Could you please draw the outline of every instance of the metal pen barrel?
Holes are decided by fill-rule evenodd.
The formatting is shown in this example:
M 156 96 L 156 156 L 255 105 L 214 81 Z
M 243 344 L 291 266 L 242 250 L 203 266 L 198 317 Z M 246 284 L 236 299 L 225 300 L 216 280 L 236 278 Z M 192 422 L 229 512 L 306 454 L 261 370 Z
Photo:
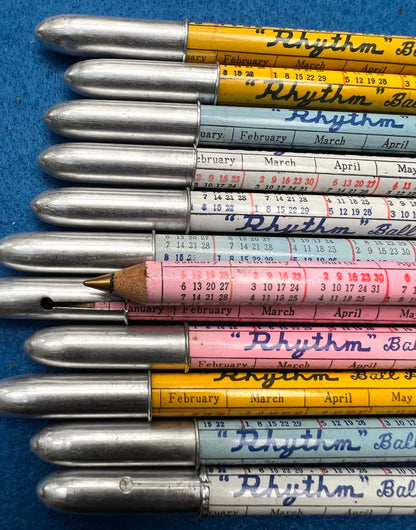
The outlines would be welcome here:
M 94 374 L 39 374 L 34 377 L 25 377 L 17 376 L 2 380 L 0 386 L 0 409 L 3 414 L 56 418 L 83 418 L 87 409 L 89 418 L 144 418 L 151 419 L 151 388 L 150 373 L 139 373 L 118 375 Z
M 327 324 L 329 322 L 358 324 L 407 325 L 415 326 L 416 322 L 416 313 L 413 306 L 348 306 L 344 305 L 336 306 L 268 306 L 260 307 L 258 311 L 253 311 L 254 305 L 247 311 L 248 306 L 213 307 L 195 306 L 141 306 L 97 290 L 86 287 L 83 283 L 84 277 L 22 277 L 5 278 L 0 283 L 0 314 L 2 318 L 24 318 L 61 321 L 70 320 L 85 322 L 86 319 L 93 321 L 130 323 L 146 321 L 213 322 L 223 321 L 253 323 L 253 322 L 284 323 L 289 322 Z
M 193 186 L 196 167 L 196 148 L 190 147 L 134 146 L 130 145 L 89 143 L 71 143 L 67 142 L 50 147 L 40 153 L 37 159 L 39 165 L 42 170 L 51 175 L 62 179 L 79 182 L 98 183 L 106 182 L 119 185 L 132 184 L 139 186 L 154 187 L 162 186 L 184 188 Z
M 59 326 L 41 329 L 28 337 L 24 344 L 25 352 L 36 361 L 46 365 L 74 369 L 123 370 L 178 370 L 184 372 L 190 371 L 230 369 L 312 369 L 316 370 L 363 369 L 412 369 L 416 367 L 416 357 L 410 346 L 416 344 L 416 327 L 376 327 L 356 326 L 352 327 L 334 326 L 275 326 L 266 325 L 252 326 L 236 325 L 221 325 L 162 324 L 121 326 Z
M 275 261 L 292 260 L 373 261 L 413 261 L 416 253 L 416 244 L 410 239 L 384 239 L 308 237 L 287 237 L 243 235 L 172 234 L 88 232 L 46 231 L 11 234 L 0 240 L 0 262 L 8 267 L 29 272 L 56 274 L 99 274 L 131 266 L 146 260 L 207 262 L 220 261 Z
M 68 142 L 49 147 L 38 156 L 38 164 L 43 171 L 60 179 L 89 184 L 116 185 L 127 185 L 150 188 L 158 188 L 225 189 L 247 191 L 292 192 L 392 196 L 413 196 L 416 183 L 416 163 L 414 158 L 399 156 L 371 156 L 339 154 L 321 154 L 315 153 L 259 151 L 213 148 L 144 146 L 140 145 Z
M 247 65 L 318 69 L 407 74 L 415 72 L 413 57 L 414 38 L 408 36 L 374 35 L 355 33 L 300 30 L 279 27 L 235 26 L 229 24 L 157 21 L 111 17 L 65 14 L 46 18 L 35 27 L 35 37 L 46 47 L 55 51 L 73 55 L 96 57 L 119 57 L 152 60 L 186 61 L 197 63 L 213 63 L 217 61 L 237 67 Z
M 416 232 L 415 198 L 356 197 L 348 196 L 308 194 L 256 193 L 230 191 L 224 194 L 211 191 L 167 190 L 148 190 L 128 189 L 67 187 L 44 192 L 33 199 L 30 206 L 33 213 L 45 222 L 66 226 L 97 228 L 111 230 L 149 230 L 206 233 L 250 233 L 284 235 L 288 234 L 330 236 L 408 238 Z
M 41 501 L 51 508 L 59 510 L 86 513 L 96 512 L 105 513 L 148 513 L 183 512 L 200 513 L 203 502 L 204 486 L 200 479 L 198 471 L 187 468 L 181 469 L 166 473 L 166 469 L 154 470 L 142 470 L 138 476 L 136 472 L 130 473 L 126 468 L 123 472 L 97 469 L 89 471 L 86 475 L 84 471 L 58 472 L 50 475 L 40 482 L 37 488 L 37 494 Z
M 371 417 L 367 416 L 347 417 L 333 416 L 284 418 L 263 416 L 257 417 L 244 417 L 234 419 L 223 418 L 219 420 L 211 418 L 179 420 L 123 420 L 63 422 L 46 426 L 31 438 L 31 449 L 41 459 L 56 465 L 75 467 L 93 467 L 112 468 L 122 466 L 141 467 L 174 466 L 207 466 L 297 465 L 307 466 L 319 463 L 323 466 L 333 463 L 361 466 L 413 462 L 416 452 L 414 429 L 416 419 L 412 416 Z
M 105 513 L 192 512 L 201 515 L 351 515 L 355 514 L 390 515 L 414 515 L 414 508 L 408 497 L 414 490 L 413 468 L 405 466 L 370 467 L 362 466 L 325 467 L 275 466 L 249 467 L 231 466 L 222 468 L 205 467 L 200 470 L 159 468 L 150 470 L 125 467 L 117 469 L 64 470 L 53 473 L 40 482 L 37 489 L 38 498 L 50 508 L 72 512 Z
M 86 140 L 96 139 L 100 141 L 114 141 L 132 143 L 175 145 L 194 145 L 198 139 L 200 119 L 200 113 L 198 104 L 153 103 L 145 102 L 117 102 L 101 100 L 78 100 L 80 101 L 59 103 L 49 109 L 44 116 L 45 123 L 48 127 L 65 136 Z M 115 110 L 114 103 L 119 104 Z
M 162 193 L 158 190 L 128 190 L 116 189 L 112 190 L 81 188 L 72 188 L 72 195 L 70 188 L 61 188 L 57 190 L 45 192 L 32 201 L 32 211 L 50 212 L 49 222 L 57 224 L 63 224 L 60 218 L 63 213 L 62 206 L 68 215 L 67 221 L 70 226 L 80 226 L 80 221 L 83 226 L 90 226 L 96 228 L 109 228 L 113 223 L 119 229 L 129 230 L 133 229 L 162 231 L 167 230 L 186 234 L 189 228 L 190 204 L 189 194 L 187 190 L 172 190 Z M 101 212 L 106 211 L 105 215 L 100 221 L 99 214 L 94 213 L 93 202 Z M 84 194 L 84 201 L 80 198 Z
M 186 53 L 187 29 L 187 22 L 180 22 L 136 19 L 79 15 L 59 15 L 44 19 L 35 27 L 35 36 L 40 42 L 51 50 L 66 53 L 71 55 L 116 57 L 120 56 L 149 59 L 184 61 Z
M 80 61 L 67 69 L 64 76 L 66 84 L 73 90 L 83 96 L 88 97 L 110 99 L 134 99 L 143 101 L 188 102 L 200 102 L 206 104 L 216 104 L 219 79 L 219 66 L 207 64 L 197 65 L 171 62 L 151 61 L 134 61 L 115 59 Z
M 21 270 L 62 274 L 92 274 L 133 265 L 141 261 L 155 259 L 155 249 L 154 234 L 150 233 L 137 234 L 127 233 L 128 234 L 101 232 L 55 232 L 46 231 L 28 233 L 12 234 L 3 238 L 0 242 L 0 260 L 4 265 Z
M 25 350 L 34 360 L 48 364 L 68 368 L 85 368 L 117 370 L 121 369 L 136 370 L 162 369 L 187 371 L 189 364 L 189 337 L 186 324 L 176 324 L 159 326 L 143 325 L 137 328 L 129 326 L 106 326 L 105 328 L 89 326 L 73 326 L 44 329 L 30 336 L 25 342 Z
M 409 374 L 413 374 L 413 370 L 366 371 L 338 370 L 320 371 L 286 370 L 266 372 L 249 370 L 190 373 L 162 372 L 153 373 L 150 382 L 150 374 L 140 372 L 117 374 L 98 373 L 90 374 L 39 374 L 5 378 L 0 383 L 0 411 L 7 415 L 58 418 L 146 418 L 156 417 L 257 416 L 266 412 L 269 416 L 364 415 L 409 415 L 415 413 L 415 391 Z
M 98 59 L 76 63 L 65 72 L 65 81 L 71 89 L 82 96 L 109 99 L 176 102 L 200 102 L 204 104 L 239 105 L 317 109 L 349 110 L 413 114 L 416 91 L 416 76 L 408 75 L 368 73 L 364 77 L 350 71 L 340 72 L 329 69 L 276 68 L 227 65 L 186 64 L 152 61 Z
M 2 318 L 31 318 L 61 320 L 71 319 L 85 322 L 86 319 L 97 320 L 118 321 L 127 323 L 127 308 L 125 303 L 115 309 L 110 308 L 102 309 L 95 308 L 97 303 L 109 305 L 113 302 L 122 301 L 118 298 L 83 286 L 83 277 L 59 277 L 37 278 L 23 276 L 6 278 L 0 282 L 0 314 Z
M 65 137 L 88 141 L 193 146 L 192 145 L 272 149 L 280 151 L 284 149 L 352 152 L 416 154 L 416 117 L 412 115 L 358 112 L 352 112 L 256 107 L 201 105 L 194 103 L 175 103 L 102 100 L 84 99 L 56 104 L 44 113 L 44 122 L 51 130 Z
M 96 467 L 100 466 L 117 467 L 122 465 L 143 466 L 157 466 L 161 465 L 198 467 L 199 452 L 197 427 L 193 420 L 158 420 L 150 422 L 144 421 L 120 421 L 109 420 L 84 423 L 67 422 L 56 425 L 49 425 L 32 437 L 30 445 L 32 450 L 39 458 L 59 465 Z

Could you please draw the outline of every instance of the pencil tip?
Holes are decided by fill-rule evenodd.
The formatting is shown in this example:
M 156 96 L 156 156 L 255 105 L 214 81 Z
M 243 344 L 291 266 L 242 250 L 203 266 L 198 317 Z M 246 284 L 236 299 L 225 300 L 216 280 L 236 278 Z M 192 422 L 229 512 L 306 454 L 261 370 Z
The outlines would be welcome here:
M 111 293 L 113 292 L 113 273 L 103 275 L 84 281 L 84 285 L 92 288 L 106 292 Z

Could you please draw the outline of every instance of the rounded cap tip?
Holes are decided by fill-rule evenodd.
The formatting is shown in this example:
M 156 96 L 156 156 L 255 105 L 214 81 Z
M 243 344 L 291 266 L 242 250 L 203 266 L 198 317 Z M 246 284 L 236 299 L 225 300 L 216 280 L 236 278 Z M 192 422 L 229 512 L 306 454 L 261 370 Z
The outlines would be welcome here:
M 76 63 L 72 65 L 64 72 L 64 76 L 63 76 L 65 84 L 72 90 L 76 92 L 77 90 L 79 75 L 79 70 L 80 68 L 79 63 Z
M 65 480 L 60 480 L 60 472 L 58 471 L 50 474 L 42 479 L 38 484 L 36 488 L 36 494 L 40 501 L 50 508 L 55 510 L 64 511 L 76 511 L 76 506 L 67 505 L 70 499 L 69 490 Z
M 31 212 L 39 219 L 47 223 L 51 223 L 59 225 L 66 224 L 62 218 L 65 217 L 66 210 L 68 207 L 66 191 L 67 189 L 58 188 L 44 191 L 39 194 L 32 199 L 29 205 Z
M 34 30 L 34 35 L 36 39 L 44 45 L 48 45 L 51 36 L 54 32 L 54 27 L 57 21 L 58 16 L 53 16 L 44 19 L 37 24 Z
M 7 236 L 6 236 L 0 240 L 0 262 L 4 265 L 8 267 L 13 267 L 14 258 L 16 253 L 16 247 L 18 243 L 19 236 L 12 234 Z
M 39 458 L 43 460 L 45 459 L 43 455 L 43 443 L 42 441 L 44 436 L 42 432 L 41 431 L 37 433 L 36 433 L 31 437 L 30 442 L 30 448 L 33 453 Z
M 86 102 L 83 100 L 70 100 L 57 103 L 45 111 L 43 115 L 43 120 L 46 126 L 54 132 L 63 136 L 71 136 L 73 133 L 73 128 L 81 118 L 82 120 L 84 108 L 88 111 L 89 106 L 94 106 L 94 102 Z M 101 109 L 101 102 L 97 103 L 97 108 L 93 109 L 97 112 L 97 109 Z
M 73 15 L 58 15 L 46 18 L 36 25 L 34 32 L 35 39 L 50 50 L 66 54 L 75 55 L 77 51 L 77 45 L 71 38 L 73 25 L 72 21 L 76 22 L 77 17 Z
M 63 345 L 55 338 L 55 333 L 56 327 L 46 328 L 33 333 L 24 342 L 24 349 L 25 353 L 38 363 L 54 366 L 59 360 L 59 352 L 62 348 Z
M 54 165 L 54 150 L 49 147 L 41 152 L 37 157 L 37 163 L 40 169 L 46 173 L 47 173 L 51 172 L 50 171 L 49 167 Z
M 60 126 L 62 103 L 58 103 L 45 111 L 43 115 L 43 120 L 46 126 L 56 133 L 60 134 Z
M 0 413 L 14 416 L 25 415 L 27 410 L 27 392 L 28 388 L 27 381 L 27 376 L 13 376 L 0 380 Z
M 31 200 L 29 206 L 30 210 L 33 214 L 39 218 L 42 218 L 42 215 L 45 208 L 47 205 L 47 201 L 45 204 L 45 199 L 47 198 L 43 196 L 48 192 L 43 192 L 35 197 Z
M 61 457 L 62 454 L 66 455 L 68 452 L 68 446 L 70 446 L 70 440 L 67 439 L 67 426 L 72 424 L 66 424 L 62 427 L 59 425 L 49 425 L 33 435 L 30 440 L 30 450 L 40 459 L 47 462 L 62 465 L 73 465 Z

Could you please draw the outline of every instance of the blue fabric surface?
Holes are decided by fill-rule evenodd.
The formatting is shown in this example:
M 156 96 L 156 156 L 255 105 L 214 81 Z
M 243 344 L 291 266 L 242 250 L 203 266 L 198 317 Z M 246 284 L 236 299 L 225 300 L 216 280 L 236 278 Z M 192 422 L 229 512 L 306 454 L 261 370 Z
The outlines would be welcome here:
M 42 112 L 56 102 L 75 97 L 63 86 L 62 73 L 76 58 L 57 55 L 44 49 L 33 39 L 33 28 L 43 18 L 61 13 L 77 13 L 178 20 L 209 21 L 238 24 L 377 33 L 415 35 L 416 2 L 391 0 L 322 0 L 292 0 L 286 3 L 275 0 L 243 0 L 202 2 L 194 0 L 154 0 L 150 2 L 103 0 L 75 0 L 71 2 L 60 0 L 2 0 L 0 4 L 1 74 L 1 106 L 2 144 L 1 151 L 0 236 L 23 231 L 52 229 L 34 219 L 28 208 L 29 201 L 42 190 L 62 184 L 40 173 L 36 165 L 36 156 L 43 149 L 62 140 L 46 130 L 42 122 Z M 47 422 L 4 418 L 0 419 L 0 528 L 9 530 L 26 528 L 109 529 L 122 526 L 126 529 L 159 527 L 176 529 L 201 528 L 225 528 L 232 529 L 285 527 L 289 530 L 315 528 L 317 524 L 323 530 L 352 527 L 369 530 L 375 528 L 393 529 L 416 527 L 416 520 L 412 517 L 287 517 L 279 520 L 269 517 L 243 518 L 215 518 L 199 520 L 194 516 L 168 515 L 115 517 L 68 515 L 50 511 L 35 498 L 35 484 L 53 468 L 38 460 L 29 450 L 29 438 Z M 33 331 L 47 325 L 41 322 L 2 320 L 0 324 L 0 377 L 47 370 L 25 357 L 22 347 L 23 342 Z M 0 267 L 2 277 L 20 274 Z

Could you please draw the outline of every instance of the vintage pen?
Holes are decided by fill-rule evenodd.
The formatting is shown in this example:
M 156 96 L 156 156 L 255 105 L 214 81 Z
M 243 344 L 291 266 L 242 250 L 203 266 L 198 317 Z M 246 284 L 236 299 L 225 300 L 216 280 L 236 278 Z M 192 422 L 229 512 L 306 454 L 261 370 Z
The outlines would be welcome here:
M 232 64 L 236 66 L 248 65 L 257 66 L 280 66 L 337 70 L 352 70 L 366 73 L 377 72 L 416 73 L 413 58 L 416 42 L 413 37 L 359 34 L 340 32 L 325 32 L 252 26 L 248 27 L 222 24 L 200 24 L 186 21 L 182 22 L 64 14 L 43 19 L 35 29 L 35 38 L 52 50 L 72 55 L 96 57 L 121 57 L 152 60 L 182 61 Z
M 222 191 L 156 190 L 105 188 L 62 187 L 43 192 L 31 201 L 30 208 L 35 215 L 45 222 L 69 227 L 114 230 L 151 230 L 184 233 L 192 232 L 268 234 L 358 237 L 409 238 L 416 236 L 416 198 L 376 197 L 283 193 Z
M 0 318 L 25 318 L 51 320 L 99 321 L 132 323 L 139 321 L 166 321 L 254 323 L 281 323 L 320 324 L 337 323 L 341 325 L 348 323 L 393 326 L 416 325 L 416 311 L 414 305 L 409 306 L 365 305 L 295 305 L 225 306 L 160 306 L 140 305 L 91 288 L 85 287 L 81 278 L 73 277 L 25 277 L 4 278 L 0 283 Z
M 100 274 L 132 265 L 145 260 L 206 262 L 221 261 L 271 262 L 286 260 L 375 261 L 414 261 L 416 257 L 416 242 L 404 239 L 387 239 L 296 237 L 269 236 L 188 234 L 129 233 L 45 231 L 11 234 L 0 240 L 0 262 L 5 266 L 24 271 L 54 274 Z
M 39 330 L 26 339 L 24 346 L 26 353 L 36 361 L 46 365 L 74 369 L 134 370 L 138 369 L 191 371 L 196 370 L 256 370 L 311 369 L 315 370 L 396 369 L 416 369 L 416 328 L 346 326 L 342 327 L 294 326 L 289 324 L 285 326 L 260 325 L 256 326 L 231 325 L 157 324 L 150 325 L 116 326 L 58 326 Z
M 63 511 L 90 513 L 135 513 L 192 512 L 200 516 L 213 515 L 415 515 L 415 509 L 413 501 L 415 488 L 415 468 L 410 466 L 371 466 L 363 465 L 344 467 L 324 466 L 319 467 L 305 466 L 224 467 L 204 466 L 199 470 L 184 468 L 141 469 L 125 467 L 120 469 L 63 470 L 55 472 L 46 477 L 37 485 L 37 496 L 50 508 Z
M 13 416 L 51 418 L 142 418 L 163 417 L 252 416 L 266 415 L 271 416 L 364 415 L 409 415 L 416 414 L 416 371 L 412 370 L 301 371 L 226 371 L 196 373 L 163 372 L 124 372 L 111 374 L 107 372 L 81 373 L 54 373 L 16 376 L 0 380 L 0 413 Z
M 307 151 L 321 151 L 358 152 L 409 155 L 416 155 L 416 116 L 410 115 L 299 109 L 288 109 L 205 105 L 201 104 L 99 100 L 85 99 L 58 103 L 44 113 L 44 122 L 49 128 L 60 135 L 80 140 L 105 142 L 174 145 L 234 147 L 281 150 L 293 149 Z
M 416 76 L 409 75 L 345 72 L 326 70 L 312 70 L 250 66 L 210 65 L 186 64 L 169 62 L 116 59 L 97 59 L 76 63 L 65 72 L 65 83 L 74 91 L 83 96 L 95 98 L 150 101 L 181 102 L 200 102 L 206 104 L 235 105 L 343 110 L 416 114 Z
M 238 262 L 186 263 L 149 261 L 84 281 L 84 285 L 142 304 L 159 305 L 177 305 L 181 304 L 213 306 L 227 305 L 298 304 L 318 304 L 409 305 L 416 302 L 416 262 L 348 262 L 292 261 L 269 263 L 242 263 Z
M 414 158 L 331 154 L 214 149 L 190 147 L 172 147 L 68 142 L 49 147 L 38 156 L 38 163 L 42 170 L 51 175 L 62 179 L 86 184 L 121 185 L 173 188 L 251 190 L 263 191 L 372 195 L 389 196 L 416 196 L 416 162 Z
M 154 466 L 195 466 L 242 465 L 289 464 L 346 463 L 359 466 L 371 464 L 402 462 L 414 462 L 416 455 L 415 417 L 409 416 L 369 417 L 336 417 L 326 416 L 311 418 L 306 417 L 288 418 L 215 418 L 198 419 L 138 421 L 117 420 L 61 423 L 47 426 L 33 436 L 30 443 L 32 451 L 40 458 L 53 464 L 78 467 Z

